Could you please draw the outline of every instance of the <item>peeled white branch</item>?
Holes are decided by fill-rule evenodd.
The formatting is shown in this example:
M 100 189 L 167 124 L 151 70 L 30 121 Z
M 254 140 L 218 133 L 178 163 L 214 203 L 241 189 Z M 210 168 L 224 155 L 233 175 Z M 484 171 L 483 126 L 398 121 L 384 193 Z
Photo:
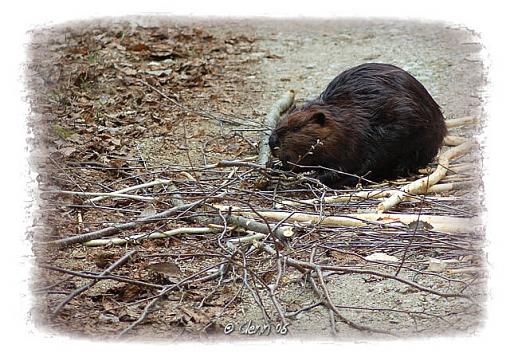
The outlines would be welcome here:
M 259 150 L 258 163 L 261 165 L 265 165 L 269 159 L 270 156 L 269 139 L 272 130 L 278 122 L 282 113 L 289 109 L 292 104 L 294 100 L 295 92 L 292 90 L 290 90 L 282 96 L 273 106 L 266 116 L 264 122 L 264 127 L 266 130 L 262 131 L 259 144 Z
M 465 117 L 461 117 L 461 118 L 445 120 L 445 123 L 447 128 L 451 128 L 461 126 L 467 124 L 471 124 L 476 123 L 476 119 L 473 117 L 467 116 Z
M 282 208 L 285 206 L 312 205 L 335 203 L 344 202 L 350 202 L 354 199 L 362 200 L 371 199 L 382 199 L 401 192 L 401 191 L 392 189 L 390 190 L 382 190 L 362 191 L 354 192 L 350 194 L 327 196 L 322 199 L 318 198 L 303 200 L 283 200 L 280 204 L 276 204 L 276 208 Z M 467 182 L 460 182 L 456 183 L 446 183 L 436 184 L 428 188 L 427 193 L 440 193 L 458 189 L 461 188 L 467 184 Z M 413 196 L 405 196 L 404 199 L 408 198 L 412 200 Z
M 456 146 L 461 144 L 467 141 L 469 139 L 461 136 L 449 135 L 444 138 L 443 144 L 447 146 Z
M 230 249 L 234 250 L 235 248 L 235 244 L 248 243 L 253 243 L 254 241 L 258 241 L 266 237 L 267 235 L 268 234 L 257 233 L 247 236 L 239 238 L 235 238 L 231 239 L 226 242 L 226 246 Z
M 370 213 L 348 214 L 341 216 L 328 216 L 316 214 L 308 214 L 292 212 L 276 211 L 257 211 L 257 214 L 251 212 L 242 212 L 241 208 L 221 205 L 213 205 L 218 209 L 228 212 L 230 211 L 242 216 L 255 218 L 258 215 L 270 219 L 289 222 L 302 222 L 312 224 L 319 224 L 329 226 L 366 226 L 370 224 L 374 224 L 379 225 L 383 224 L 402 223 L 408 225 L 415 221 L 420 221 L 428 223 L 432 226 L 431 230 L 434 231 L 448 233 L 475 233 L 481 225 L 481 221 L 479 217 L 467 218 L 444 216 L 405 214 L 392 214 Z
M 422 178 L 404 186 L 400 190 L 378 205 L 377 210 L 380 213 L 389 210 L 401 202 L 407 193 L 414 194 L 422 194 L 427 192 L 429 187 L 431 187 L 444 178 L 448 170 L 449 165 L 449 161 L 465 154 L 473 147 L 476 145 L 476 141 L 471 140 L 452 148 L 441 154 L 438 159 L 438 165 L 435 171 L 430 175 Z
M 281 209 L 284 205 L 290 206 L 294 206 L 302 204 L 320 204 L 321 202 L 327 204 L 327 203 L 348 202 L 352 201 L 354 199 L 375 199 L 384 197 L 388 197 L 394 193 L 398 190 L 374 190 L 372 191 L 362 191 L 354 192 L 351 194 L 339 195 L 324 197 L 322 200 L 317 198 L 305 200 L 293 200 L 295 201 L 285 200 L 276 206 Z
M 115 195 L 122 194 L 126 192 L 129 192 L 144 188 L 146 188 L 158 185 L 171 184 L 171 180 L 158 179 L 150 182 L 137 185 L 118 190 L 107 194 L 99 194 L 95 197 L 89 200 L 89 202 L 98 202 L 110 196 L 108 195 Z

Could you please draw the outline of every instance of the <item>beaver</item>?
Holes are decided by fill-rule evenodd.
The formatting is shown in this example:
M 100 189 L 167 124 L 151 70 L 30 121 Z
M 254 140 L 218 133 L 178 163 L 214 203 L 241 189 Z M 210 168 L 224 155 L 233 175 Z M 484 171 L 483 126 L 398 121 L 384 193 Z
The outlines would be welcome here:
M 377 181 L 406 176 L 427 165 L 436 156 L 446 134 L 446 126 L 440 107 L 420 82 L 407 72 L 400 68 L 390 64 L 374 63 L 366 63 L 346 70 L 339 74 L 316 99 L 308 102 L 299 108 L 293 107 L 277 124 L 269 139 L 272 155 L 280 160 L 284 169 L 299 172 L 315 170 L 320 181 L 326 185 L 335 188 L 354 185 L 362 178 Z

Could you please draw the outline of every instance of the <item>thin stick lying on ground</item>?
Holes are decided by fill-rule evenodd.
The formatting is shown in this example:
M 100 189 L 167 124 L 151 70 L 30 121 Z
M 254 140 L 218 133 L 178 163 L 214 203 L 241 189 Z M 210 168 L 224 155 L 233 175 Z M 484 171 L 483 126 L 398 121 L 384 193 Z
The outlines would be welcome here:
M 285 205 L 290 206 L 294 206 L 302 204 L 311 204 L 347 202 L 349 202 L 355 199 L 375 199 L 384 197 L 388 197 L 392 194 L 399 191 L 395 190 L 373 190 L 371 191 L 361 191 L 353 192 L 348 194 L 340 195 L 329 196 L 321 198 L 316 198 L 304 200 L 292 200 L 294 201 L 286 200 L 282 201 L 281 204 L 277 204 L 276 208 L 281 208 Z
M 219 228 L 209 227 L 181 227 L 175 229 L 163 232 L 155 232 L 148 234 L 144 233 L 135 235 L 127 238 L 96 239 L 88 241 L 84 243 L 85 246 L 94 247 L 107 245 L 111 244 L 116 245 L 124 244 L 130 242 L 139 242 L 146 239 L 165 238 L 178 235 L 185 234 L 204 234 L 214 232 L 220 230 Z
M 389 197 L 393 194 L 401 192 L 398 190 L 394 190 L 390 189 L 388 190 L 356 191 L 348 194 L 340 195 L 328 196 L 321 198 L 317 198 L 302 200 L 284 200 L 279 204 L 276 205 L 277 208 L 281 208 L 285 206 L 310 205 L 334 203 L 345 202 L 350 202 L 356 199 L 364 200 L 369 199 L 380 199 Z M 448 183 L 436 184 L 428 188 L 427 193 L 440 193 L 458 189 L 463 187 L 469 183 L 467 182 L 460 182 L 456 183 Z M 413 199 L 413 196 L 407 196 L 403 199 Z M 414 197 L 416 199 L 420 199 L 422 198 Z
M 476 119 L 473 117 L 468 116 L 459 118 L 453 119 L 444 120 L 447 128 L 452 128 L 460 126 L 467 124 L 471 124 L 476 123 Z
M 366 226 L 370 224 L 379 225 L 398 223 L 402 223 L 408 225 L 417 220 L 428 223 L 432 226 L 431 231 L 447 233 L 471 233 L 476 232 L 481 223 L 480 217 L 467 218 L 444 216 L 423 215 L 407 214 L 390 214 L 370 213 L 348 214 L 341 216 L 328 216 L 316 214 L 308 214 L 292 212 L 274 211 L 258 211 L 257 214 L 270 219 L 279 220 L 285 219 L 289 222 L 303 222 L 313 224 L 319 224 L 327 226 L 348 226 L 357 227 Z M 243 211 L 237 207 L 219 205 L 215 205 L 215 208 L 225 211 L 232 211 L 239 215 L 250 217 L 257 217 L 253 212 Z
M 434 185 L 446 176 L 449 166 L 449 161 L 465 154 L 473 147 L 477 144 L 473 139 L 458 146 L 452 148 L 441 154 L 438 159 L 438 165 L 435 171 L 430 175 L 422 178 L 404 186 L 400 190 L 378 205 L 376 210 L 380 213 L 384 212 L 392 208 L 401 202 L 406 194 L 406 193 L 417 194 L 427 193 L 428 188 Z
M 171 184 L 172 182 L 171 180 L 165 179 L 158 179 L 153 181 L 133 186 L 122 189 L 109 193 L 110 195 L 117 194 L 121 194 L 132 191 L 144 188 L 146 188 L 158 185 Z M 89 200 L 89 202 L 97 202 L 105 199 L 108 197 L 98 196 L 100 197 L 95 197 Z
M 229 249 L 234 250 L 235 248 L 234 244 L 238 244 L 252 242 L 256 240 L 260 240 L 266 238 L 267 234 L 260 233 L 256 233 L 244 237 L 234 238 L 231 239 L 226 242 L 226 245 Z
M 226 216 L 227 222 L 247 229 L 248 230 L 264 234 L 268 234 L 272 232 L 275 237 L 282 241 L 285 241 L 294 235 L 292 227 L 279 227 L 269 226 L 266 224 L 258 222 L 252 219 L 249 219 L 241 216 L 231 215 Z
M 176 214 L 195 208 L 201 205 L 205 202 L 205 199 L 201 199 L 188 204 L 175 207 L 169 209 L 154 215 L 144 217 L 135 221 L 116 225 L 102 229 L 97 231 L 60 239 L 47 242 L 38 242 L 38 244 L 46 244 L 64 246 L 76 243 L 83 243 L 91 240 L 113 235 L 122 231 L 133 228 L 140 225 L 164 219 Z
M 118 337 L 122 337 L 145 320 L 148 315 L 153 307 L 159 302 L 161 298 L 173 291 L 182 287 L 186 284 L 192 282 L 199 283 L 203 283 L 207 281 L 212 280 L 220 276 L 223 272 L 219 271 L 200 278 L 197 277 L 203 274 L 210 270 L 213 267 L 209 266 L 193 274 L 182 279 L 178 282 L 174 284 L 165 286 L 158 294 L 148 299 L 151 301 L 146 305 L 143 312 L 137 320 L 132 323 L 118 334 Z M 220 262 L 214 266 L 220 266 L 226 263 L 224 262 Z
M 259 145 L 259 152 L 258 163 L 261 165 L 265 165 L 269 159 L 270 156 L 269 139 L 272 129 L 275 127 L 279 120 L 281 115 L 291 106 L 294 100 L 295 92 L 292 90 L 290 90 L 282 96 L 273 106 L 267 114 L 265 118 L 264 125 L 265 129 L 261 134 Z
M 51 266 L 47 264 L 39 264 L 38 267 L 44 269 L 55 271 L 71 275 L 69 278 L 72 278 L 72 276 L 75 276 L 88 279 L 103 280 L 110 280 L 122 282 L 141 286 L 160 289 L 164 287 L 164 285 L 151 283 L 139 280 L 132 279 L 122 276 L 114 275 L 110 274 L 106 274 L 98 273 L 100 274 L 85 272 L 87 273 L 75 271 L 58 267 Z
M 449 135 L 444 138 L 443 144 L 447 146 L 456 146 L 461 144 L 467 141 L 469 139 L 461 136 Z
M 286 257 L 286 263 L 290 266 L 294 267 L 301 271 L 308 270 L 314 271 L 318 268 L 322 271 L 333 271 L 349 273 L 363 274 L 367 274 L 395 280 L 425 292 L 444 297 L 455 297 L 470 298 L 466 295 L 458 293 L 447 293 L 435 290 L 398 276 L 380 271 L 347 267 L 316 264 L 288 257 Z M 252 243 L 254 247 L 264 251 L 269 254 L 276 257 L 279 253 L 268 245 L 254 240 Z M 281 256 L 284 253 L 280 253 Z
M 136 195 L 125 194 L 116 192 L 105 193 L 95 192 L 89 192 L 69 191 L 65 191 L 59 190 L 61 191 L 43 191 L 42 194 L 49 194 L 54 193 L 59 194 L 63 194 L 79 196 L 96 196 L 95 198 L 99 198 L 103 199 L 110 198 L 119 198 L 136 200 L 143 201 L 147 201 L 151 202 L 156 201 L 157 198 L 144 196 Z M 92 202 L 93 198 L 88 202 Z
M 214 232 L 221 230 L 221 228 L 211 226 L 207 227 L 183 227 L 163 232 L 154 232 L 149 234 L 143 233 L 134 235 L 126 238 L 94 239 L 86 242 L 83 244 L 90 247 L 104 246 L 110 244 L 118 245 L 130 242 L 140 242 L 141 240 L 159 238 L 166 238 L 172 236 L 184 234 L 202 234 Z M 269 227 L 267 225 L 245 217 L 239 216 L 228 215 L 226 219 L 228 223 L 245 228 L 248 230 L 258 232 L 265 235 L 270 233 Z M 279 239 L 283 241 L 292 237 L 294 233 L 291 227 L 272 227 L 272 231 L 276 236 Z M 214 219 L 213 223 L 217 223 Z
M 311 252 L 310 260 L 309 262 L 314 268 L 318 282 L 318 284 L 312 275 L 308 273 L 308 278 L 317 296 L 323 300 L 322 303 L 330 312 L 330 318 L 332 325 L 333 334 L 336 334 L 336 325 L 334 316 L 336 316 L 345 324 L 360 331 L 368 331 L 376 333 L 389 333 L 378 329 L 374 329 L 367 326 L 360 325 L 346 318 L 335 305 L 332 300 L 323 275 L 320 265 L 314 263 L 314 259 L 316 248 L 315 246 Z M 264 249 L 267 253 L 270 250 Z
M 70 294 L 57 306 L 53 312 L 53 316 L 54 315 L 58 314 L 63 307 L 75 297 L 94 286 L 100 279 L 95 279 L 90 282 L 86 284 L 75 290 Z M 113 270 L 126 262 L 137 250 L 132 250 L 111 265 L 105 270 L 99 274 L 99 278 L 108 274 Z

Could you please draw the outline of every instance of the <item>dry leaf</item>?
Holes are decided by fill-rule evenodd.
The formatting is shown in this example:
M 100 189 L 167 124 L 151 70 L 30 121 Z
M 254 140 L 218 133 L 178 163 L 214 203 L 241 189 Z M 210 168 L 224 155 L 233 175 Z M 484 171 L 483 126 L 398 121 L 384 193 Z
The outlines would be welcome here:
M 373 254 L 366 256 L 365 259 L 369 261 L 386 262 L 399 262 L 399 259 L 396 257 L 388 255 L 385 253 L 373 253 Z

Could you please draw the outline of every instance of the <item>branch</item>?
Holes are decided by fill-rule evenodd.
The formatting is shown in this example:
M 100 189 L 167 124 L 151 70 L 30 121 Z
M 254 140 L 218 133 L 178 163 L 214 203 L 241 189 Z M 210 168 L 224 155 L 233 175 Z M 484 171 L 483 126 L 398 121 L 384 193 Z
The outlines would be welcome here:
M 86 284 L 75 290 L 70 294 L 57 306 L 53 312 L 53 316 L 54 315 L 58 314 L 63 307 L 75 297 L 94 286 L 99 280 L 94 278 L 94 280 Z M 99 277 L 102 277 L 106 275 L 116 268 L 125 263 L 137 250 L 132 250 L 111 265 L 105 270 L 99 274 Z
M 444 178 L 448 170 L 450 161 L 467 153 L 470 149 L 476 145 L 476 143 L 473 139 L 458 146 L 451 148 L 439 156 L 438 161 L 438 165 L 435 171 L 430 175 L 422 178 L 404 186 L 396 193 L 378 205 L 377 210 L 380 213 L 384 212 L 392 208 L 401 202 L 406 194 L 406 193 L 413 194 L 419 194 L 426 193 L 429 187 L 431 187 Z
M 171 180 L 163 179 L 157 179 L 157 180 L 129 187 L 112 192 L 109 194 L 121 194 L 139 189 L 151 187 L 157 185 L 171 184 L 172 182 Z M 99 196 L 101 197 L 96 197 L 89 200 L 89 202 L 97 202 L 102 200 L 106 198 L 107 197 L 103 197 Z
M 231 215 L 227 215 L 226 219 L 228 223 L 243 227 L 248 230 L 260 233 L 267 234 L 273 233 L 275 237 L 284 242 L 294 235 L 292 227 L 285 227 L 269 226 L 266 224 L 258 222 L 252 219 L 244 218 L 246 217 Z
M 42 194 L 50 194 L 54 193 L 59 194 L 63 194 L 79 196 L 96 196 L 88 201 L 90 202 L 97 201 L 100 199 L 105 199 L 110 197 L 115 198 L 119 198 L 136 200 L 152 202 L 156 201 L 156 198 L 137 195 L 133 195 L 116 192 L 103 193 L 97 192 L 88 192 L 70 191 L 66 191 L 59 190 L 55 191 L 43 191 Z
M 52 245 L 65 246 L 76 243 L 83 243 L 91 240 L 113 235 L 125 230 L 133 228 L 142 225 L 165 219 L 175 214 L 195 208 L 203 204 L 206 200 L 202 199 L 183 205 L 171 208 L 160 213 L 153 215 L 144 217 L 135 221 L 116 225 L 102 229 L 97 231 L 60 239 L 47 242 L 38 242 L 38 244 L 47 245 Z
M 465 116 L 467 117 L 461 117 L 461 118 L 445 120 L 446 127 L 448 128 L 452 128 L 461 126 L 467 124 L 472 124 L 477 122 L 475 118 L 473 117 Z
M 468 139 L 464 137 L 461 136 L 449 135 L 444 138 L 443 144 L 447 146 L 456 146 L 461 144 L 467 141 Z
M 349 273 L 366 274 L 377 276 L 394 280 L 413 287 L 419 290 L 439 296 L 444 297 L 453 297 L 470 298 L 467 295 L 455 293 L 446 293 L 435 290 L 398 276 L 391 274 L 373 270 L 366 269 L 362 269 L 339 266 L 323 265 L 311 263 L 287 257 L 286 261 L 288 265 L 296 268 L 301 271 L 303 271 L 303 269 L 315 271 L 319 269 L 323 271 L 332 271 Z M 276 258 L 277 257 L 282 254 L 267 245 L 255 240 L 252 244 L 260 250 L 262 250 Z
M 401 191 L 393 189 L 381 190 L 361 191 L 355 191 L 348 194 L 328 196 L 321 198 L 317 198 L 302 200 L 284 200 L 274 206 L 277 208 L 282 208 L 285 206 L 312 205 L 346 202 L 350 202 L 354 199 L 364 200 L 371 199 L 382 199 L 401 192 Z M 469 182 L 457 182 L 453 183 L 446 183 L 436 184 L 428 188 L 427 193 L 441 193 L 462 188 Z M 418 198 L 411 196 L 405 196 L 404 200 L 408 199 Z
M 171 230 L 163 232 L 154 232 L 149 234 L 145 233 L 138 234 L 130 237 L 124 238 L 98 239 L 91 240 L 84 243 L 85 246 L 94 247 L 107 245 L 111 244 L 115 245 L 119 245 L 124 244 L 130 242 L 138 242 L 146 239 L 165 238 L 178 235 L 185 234 L 202 234 L 214 232 L 218 232 L 219 228 L 211 227 L 182 227 Z
M 270 155 L 269 140 L 272 130 L 278 122 L 282 113 L 284 113 L 292 104 L 294 100 L 295 92 L 292 90 L 290 90 L 282 96 L 273 106 L 267 114 L 265 118 L 264 125 L 265 129 L 261 134 L 259 145 L 259 152 L 258 163 L 261 165 L 265 165 L 269 159 Z
M 281 220 L 285 219 L 289 222 L 300 222 L 312 224 L 320 224 L 326 226 L 344 226 L 361 227 L 371 225 L 380 225 L 400 223 L 408 225 L 417 220 L 428 223 L 432 226 L 431 231 L 447 233 L 472 233 L 476 232 L 481 223 L 480 217 L 464 218 L 460 217 L 408 214 L 392 214 L 370 213 L 347 214 L 340 216 L 328 216 L 316 214 L 309 214 L 292 212 L 276 211 L 257 211 L 260 216 L 277 220 Z M 237 214 L 249 217 L 255 217 L 255 213 L 243 211 L 238 207 L 219 205 L 214 205 L 215 208 L 225 211 L 231 210 Z

